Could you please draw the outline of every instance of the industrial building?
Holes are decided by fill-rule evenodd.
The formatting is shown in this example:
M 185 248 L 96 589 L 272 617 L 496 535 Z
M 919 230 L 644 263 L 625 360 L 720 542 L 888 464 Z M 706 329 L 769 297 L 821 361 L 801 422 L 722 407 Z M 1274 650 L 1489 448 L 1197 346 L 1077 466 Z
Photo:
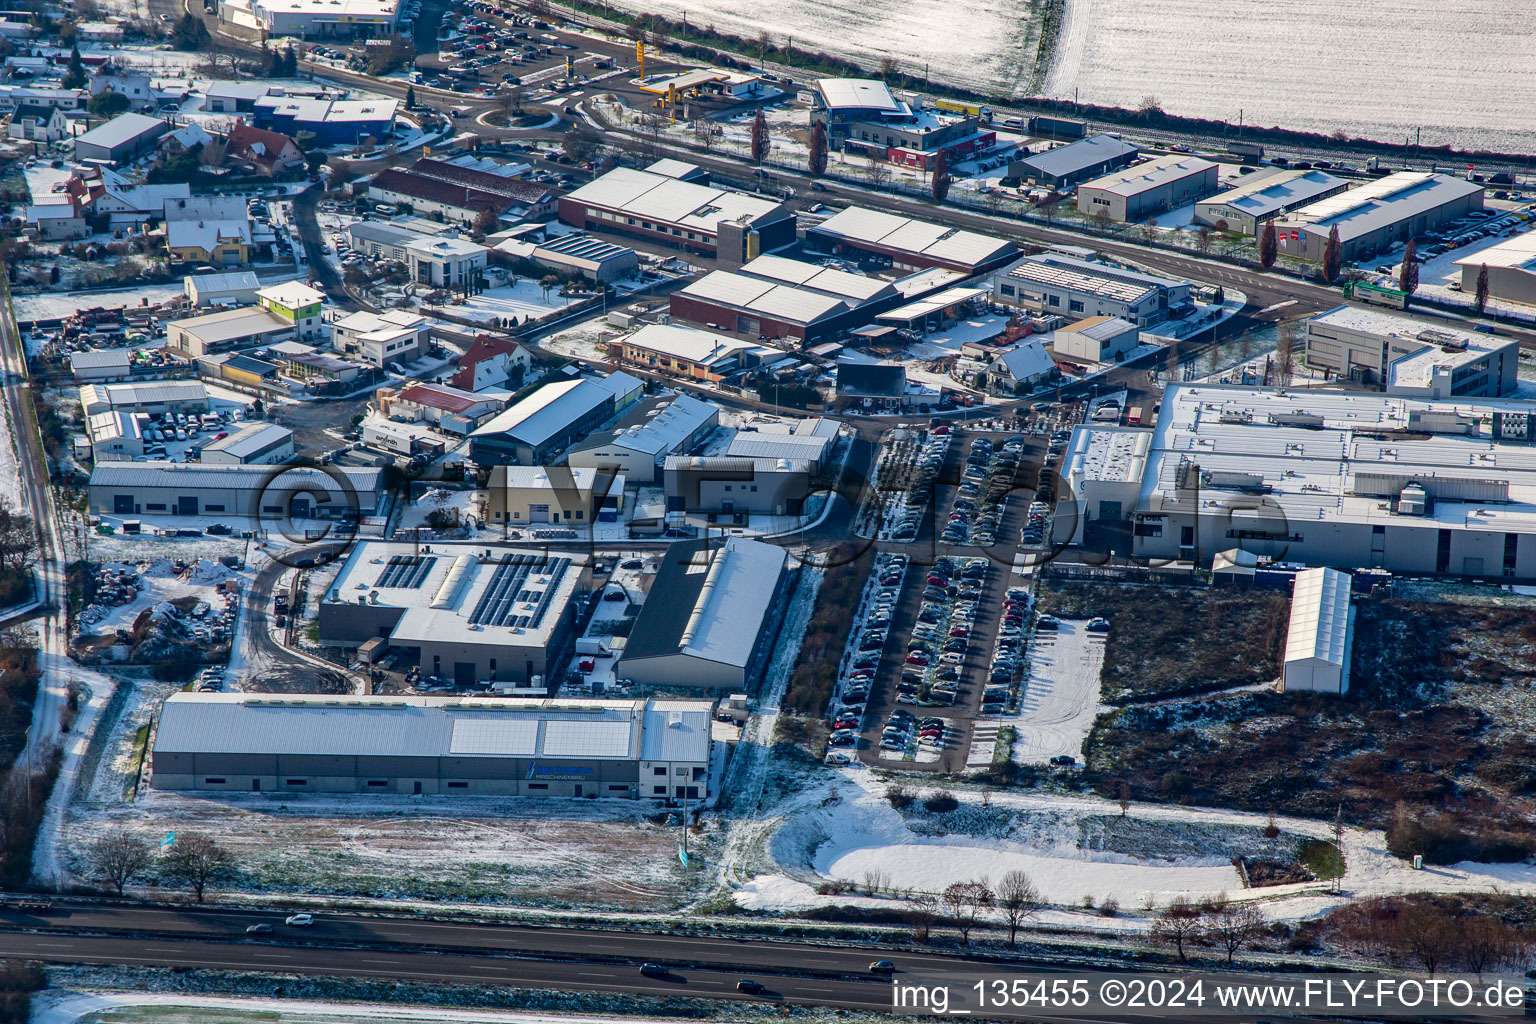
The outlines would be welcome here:
M 1490 298 L 1536 306 L 1536 232 L 1525 232 L 1487 247 L 1454 263 L 1461 268 L 1461 290 L 1468 296 L 1476 295 L 1477 281 L 1483 267 L 1487 267 Z
M 661 174 L 629 168 L 616 168 L 559 199 L 559 218 L 565 223 L 584 230 L 630 235 L 673 248 L 714 256 L 732 265 L 744 264 L 759 254 L 794 243 L 796 235 L 794 211 L 780 202 L 760 196 L 677 179 Z
M 1078 544 L 1095 519 L 1129 526 L 1135 558 L 1208 564 L 1215 553 L 1237 548 L 1262 558 L 1343 569 L 1380 568 L 1395 572 L 1516 580 L 1536 579 L 1536 461 L 1529 458 L 1536 440 L 1536 404 L 1492 398 L 1423 399 L 1383 394 L 1315 389 L 1266 390 L 1230 385 L 1173 384 L 1165 392 L 1155 429 L 1079 427 L 1064 462 L 1064 476 L 1076 501 L 1076 516 L 1058 512 L 1059 542 L 1069 530 Z
M 1195 222 L 1214 227 L 1225 225 L 1225 231 L 1256 237 L 1269 220 L 1308 204 L 1337 194 L 1349 189 L 1349 182 L 1320 170 L 1291 170 L 1275 168 L 1257 171 L 1245 177 L 1234 187 L 1195 204 Z
M 694 700 L 636 700 L 460 698 L 405 696 L 273 695 L 183 692 L 166 699 L 157 723 L 151 757 L 151 780 L 155 789 L 221 792 L 328 793 L 650 799 L 673 802 L 706 800 L 717 795 L 715 747 L 711 737 L 713 702 Z
M 357 145 L 368 139 L 385 139 L 392 133 L 399 101 L 382 97 L 363 100 L 348 100 L 317 97 L 288 97 L 269 94 L 255 102 L 253 110 L 258 127 L 297 138 L 300 132 L 313 132 L 321 146 L 346 144 Z M 276 0 L 280 2 L 308 3 L 312 0 Z M 369 0 L 337 0 L 343 3 L 369 2 Z M 314 0 L 329 4 L 332 0 Z
M 812 95 L 811 124 L 825 124 L 830 148 L 863 154 L 876 160 L 932 170 L 941 151 L 951 163 L 964 160 L 974 153 L 992 147 L 996 141 L 995 131 L 982 128 L 978 115 L 916 106 L 896 97 L 882 81 L 862 79 L 825 79 L 818 81 Z
M 1070 318 L 1115 317 L 1142 328 L 1163 320 L 1181 317 L 1190 310 L 1190 283 L 1149 275 L 1101 262 L 1050 252 L 1027 256 L 993 275 L 993 299 L 999 304 L 1033 312 L 1059 314 Z
M 253 271 L 236 271 L 225 273 L 188 275 L 183 281 L 188 301 L 195 307 L 254 305 L 257 300 L 256 296 L 261 284 Z
M 429 382 L 411 382 L 397 392 L 392 388 L 380 388 L 375 397 L 380 412 L 391 420 L 426 423 L 449 434 L 465 435 L 502 407 L 502 401 L 498 397 L 467 392 L 453 386 Z
M 199 459 L 204 465 L 274 465 L 287 462 L 295 456 L 294 433 L 287 428 L 271 423 L 250 424 L 202 447 Z
M 558 191 L 548 185 L 457 163 L 421 157 L 404 172 L 415 177 L 429 179 L 500 196 L 512 204 L 504 211 L 519 220 L 546 221 L 555 216 Z
M 75 156 L 79 161 L 103 163 L 115 166 L 127 163 L 153 150 L 159 140 L 169 129 L 169 124 L 163 119 L 136 113 L 124 113 L 76 137 L 74 141 Z
M 1058 356 L 1069 359 L 1101 364 L 1120 362 L 1140 345 L 1140 332 L 1136 325 L 1116 317 L 1093 316 L 1056 329 L 1050 337 L 1052 351 Z
M 634 332 L 610 341 L 608 355 L 612 360 L 653 371 L 715 383 L 738 371 L 755 369 L 788 358 L 788 354 L 780 350 L 715 334 L 711 332 L 672 324 L 648 324 Z
M 835 366 L 836 381 L 835 386 L 840 406 L 857 408 L 869 412 L 900 412 L 913 403 L 915 397 L 909 394 L 905 365 L 898 363 L 878 363 L 839 361 Z
M 186 358 L 196 358 L 240 349 L 266 346 L 295 338 L 297 333 L 293 323 L 259 306 L 248 306 L 220 310 L 166 323 L 166 348 Z
M 202 382 L 193 380 L 173 380 L 136 383 L 90 384 L 80 388 L 80 400 L 84 414 L 89 415 L 101 412 L 139 412 L 153 415 L 182 412 L 208 412 L 210 405 L 207 390 Z
M 396 28 L 401 0 L 222 0 L 217 4 L 220 23 L 258 31 L 266 37 L 289 36 L 311 39 L 337 39 L 386 36 Z
M 527 257 L 540 265 L 559 273 L 575 273 L 595 282 L 608 283 L 637 276 L 640 267 L 639 256 L 634 250 L 585 235 L 571 234 L 535 245 Z
M 838 438 L 840 426 L 838 421 L 821 417 L 810 417 L 792 420 L 785 424 L 764 424 L 738 430 L 727 444 L 722 454 L 730 457 L 763 460 L 787 460 L 808 464 L 811 473 L 818 473 L 829 461 Z
M 482 466 L 507 465 L 542 465 L 550 462 L 567 448 L 620 414 L 621 394 L 641 387 L 640 382 L 627 374 L 615 373 L 604 379 L 583 378 L 546 384 L 483 424 L 470 435 L 471 460 Z
M 292 520 L 376 515 L 385 500 L 382 469 L 345 467 L 274 467 L 254 465 L 222 465 L 205 467 L 197 464 L 154 461 L 98 464 L 93 470 L 89 482 L 90 511 L 99 515 L 195 515 Z
M 1169 155 L 1140 163 L 1080 184 L 1077 189 L 1077 208 L 1080 213 L 1092 216 L 1102 215 L 1115 222 L 1138 222 L 1192 203 L 1211 194 L 1218 186 L 1218 164 L 1193 156 Z
M 591 590 L 590 571 L 580 556 L 546 551 L 516 551 L 504 548 L 453 546 L 434 552 L 432 546 L 374 541 L 357 545 L 320 602 L 318 617 L 320 643 L 353 649 L 377 638 L 387 638 L 388 648 L 419 665 L 423 675 L 445 678 L 461 686 L 507 681 L 534 686 L 549 678 L 569 644 L 579 608 L 578 595 Z
M 143 457 L 145 444 L 144 430 L 147 425 L 147 415 L 140 413 L 102 412 L 89 415 L 86 420 L 86 433 L 91 451 L 92 460 L 97 463 L 112 461 L 131 461 Z
M 837 254 L 864 254 L 890 259 L 892 267 L 915 270 L 937 267 L 973 274 L 1000 266 L 1017 256 L 1018 248 L 1014 243 L 977 233 L 854 206 L 850 206 L 821 222 L 812 224 L 806 229 L 806 248 Z
M 974 314 L 983 299 L 990 296 L 987 288 L 951 287 L 934 293 L 881 313 L 875 317 L 876 323 L 909 331 L 920 337 L 934 331 L 947 329 L 960 320 Z
M 1126 166 L 1139 156 L 1139 148 L 1114 135 L 1099 134 L 1072 143 L 1025 156 L 1010 162 L 1008 174 L 1028 184 L 1058 189 L 1065 189 Z
M 618 675 L 642 684 L 677 689 L 703 689 L 728 692 L 749 692 L 758 683 L 776 642 L 790 577 L 786 552 L 777 546 L 743 538 L 731 538 L 713 548 L 708 541 L 675 542 L 667 549 L 617 668 Z
M 1483 186 L 1448 174 L 1406 171 L 1395 173 L 1307 205 L 1276 218 L 1279 253 L 1318 263 L 1322 260 L 1330 233 L 1337 227 L 1342 261 L 1365 259 L 1410 238 L 1433 231 L 1484 206 Z
M 1352 649 L 1354 612 L 1350 602 L 1352 583 L 1351 575 L 1332 568 L 1319 567 L 1301 570 L 1294 577 L 1290 615 L 1282 666 L 1282 684 L 1285 692 L 1316 692 L 1342 695 L 1348 692 Z
M 610 431 L 592 435 L 572 448 L 567 455 L 567 464 L 573 468 L 585 468 L 623 475 L 631 485 L 644 486 L 660 483 L 663 463 L 668 456 L 689 454 L 718 427 L 720 410 L 716 406 L 688 395 L 678 395 L 670 399 L 658 399 L 641 404 Z
M 902 294 L 891 282 L 767 254 L 756 258 L 736 271 L 714 271 L 671 294 L 670 311 L 672 318 L 766 338 L 786 338 L 804 342 L 841 334 L 845 330 L 869 323 L 878 313 L 904 302 Z
M 69 357 L 72 379 L 78 384 L 124 380 L 132 374 L 132 364 L 129 351 L 125 349 L 105 349 L 74 352 Z
M 486 487 L 489 525 L 513 528 L 558 524 L 585 528 L 602 518 L 612 521 L 621 509 L 626 483 L 624 475 L 590 468 L 563 466 L 498 466 L 492 468 Z
M 1517 386 L 1519 347 L 1518 340 L 1456 329 L 1441 321 L 1433 324 L 1378 310 L 1343 305 L 1306 321 L 1305 360 L 1309 367 L 1359 385 L 1384 387 L 1387 393 L 1429 398 L 1469 396 L 1495 397 L 1512 392 Z
M 667 513 L 733 517 L 740 524 L 748 515 L 799 516 L 811 491 L 812 466 L 809 461 L 781 458 L 694 455 L 668 457 L 662 466 Z

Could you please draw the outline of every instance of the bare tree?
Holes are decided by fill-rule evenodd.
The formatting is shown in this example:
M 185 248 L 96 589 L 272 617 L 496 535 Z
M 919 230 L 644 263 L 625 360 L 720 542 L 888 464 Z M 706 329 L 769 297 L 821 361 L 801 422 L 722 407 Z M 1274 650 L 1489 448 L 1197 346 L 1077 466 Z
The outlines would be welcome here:
M 1228 965 L 1232 963 L 1236 953 L 1250 943 L 1262 932 L 1265 922 L 1262 914 L 1256 906 L 1250 903 L 1233 903 L 1223 894 L 1218 899 L 1215 909 L 1209 916 L 1208 932 L 1220 947 L 1225 950 Z
M 908 915 L 912 925 L 914 941 L 925 944 L 929 941 L 933 925 L 937 921 L 940 910 L 940 902 L 934 895 L 924 893 L 912 898 Z
M 1127 783 L 1121 781 L 1117 787 L 1117 801 L 1121 814 L 1121 818 L 1126 818 L 1131 801 L 1130 794 L 1130 789 Z
M 1213 239 L 1213 232 L 1210 226 L 1206 225 L 1202 225 L 1198 230 L 1197 235 L 1197 241 L 1202 253 L 1209 253 Z
M 890 877 L 888 873 L 878 868 L 873 868 L 864 872 L 864 888 L 869 895 L 877 895 L 888 887 L 890 883 Z
M 706 118 L 694 122 L 694 131 L 696 139 L 707 152 L 713 150 L 723 135 L 723 128 L 719 123 Z
M 1447 913 L 1434 906 L 1416 903 L 1405 907 L 1399 912 L 1389 940 L 1392 948 L 1402 956 L 1416 963 L 1431 976 L 1449 961 L 1460 941 L 1459 926 Z
M 871 187 L 882 192 L 891 175 L 890 166 L 885 160 L 871 157 L 865 169 L 865 175 Z
M 9 497 L 0 496 L 0 569 L 11 574 L 24 574 L 30 571 L 35 563 L 37 552 L 37 532 L 34 519 L 31 515 L 16 508 Z
M 968 944 L 971 931 L 977 924 L 983 912 L 994 905 L 994 895 L 985 878 L 974 881 L 953 883 L 940 894 L 939 900 L 951 922 L 961 934 L 962 942 Z
M 1153 939 L 1173 947 L 1181 963 L 1186 961 L 1186 948 L 1199 939 L 1203 930 L 1202 914 L 1198 908 L 1192 905 L 1183 897 L 1179 897 L 1159 914 L 1151 929 Z
M 1001 908 L 1009 929 L 1009 946 L 1015 945 L 1017 932 L 1025 921 L 1039 911 L 1043 902 L 1040 892 L 1024 871 L 1015 869 L 1004 874 L 999 881 L 995 897 L 997 906 Z
M 1457 921 L 1458 939 L 1454 956 L 1464 968 L 1477 974 L 1480 983 L 1485 972 L 1516 964 L 1524 959 L 1526 943 L 1522 934 L 1497 917 L 1487 914 L 1481 914 Z
M 142 838 L 122 832 L 108 834 L 95 842 L 86 850 L 85 857 L 87 866 L 92 876 L 98 878 L 111 885 L 119 897 L 123 895 L 127 885 L 147 867 L 153 856 L 152 846 Z
M 1274 386 L 1285 388 L 1290 385 L 1294 372 L 1295 352 L 1294 339 L 1288 325 L 1283 325 L 1278 332 L 1274 380 Z
M 197 902 L 203 902 L 206 888 L 231 876 L 234 871 L 234 859 L 231 853 L 206 835 L 191 833 L 177 836 L 169 854 L 164 857 L 165 873 L 172 879 L 192 888 Z

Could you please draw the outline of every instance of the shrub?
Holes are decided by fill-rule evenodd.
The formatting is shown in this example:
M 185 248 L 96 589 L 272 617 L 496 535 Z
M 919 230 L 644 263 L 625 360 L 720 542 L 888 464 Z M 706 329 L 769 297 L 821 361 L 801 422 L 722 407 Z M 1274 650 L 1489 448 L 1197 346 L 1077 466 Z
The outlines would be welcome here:
M 945 790 L 939 790 L 925 797 L 924 806 L 927 811 L 935 813 L 944 813 L 956 810 L 959 806 L 959 802 L 952 792 Z
M 1099 907 L 1099 915 L 1105 917 L 1113 917 L 1117 916 L 1120 906 L 1117 899 L 1111 897 L 1104 900 Z
M 886 791 L 886 797 L 890 805 L 898 810 L 910 807 L 915 801 L 915 794 L 908 788 L 900 784 L 891 784 Z

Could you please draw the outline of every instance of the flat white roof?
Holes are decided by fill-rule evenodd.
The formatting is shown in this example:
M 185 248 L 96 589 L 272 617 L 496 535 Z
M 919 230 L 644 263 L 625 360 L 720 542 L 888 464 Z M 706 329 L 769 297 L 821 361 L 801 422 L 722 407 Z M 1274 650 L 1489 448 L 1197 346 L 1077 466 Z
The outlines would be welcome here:
M 393 21 L 399 8 L 399 0 L 252 0 L 254 9 L 259 12 L 266 12 L 272 15 L 287 14 L 309 16 L 319 21 L 338 22 L 361 19 L 373 21 L 382 20 Z
M 1106 425 L 1085 425 L 1075 428 L 1064 464 L 1064 476 L 1074 481 L 1138 484 L 1142 480 L 1153 435 L 1149 430 Z
M 293 432 L 289 429 L 273 423 L 262 423 L 246 426 L 230 434 L 226 437 L 203 446 L 203 451 L 224 451 L 237 458 L 244 458 L 258 453 L 269 446 L 281 443 L 292 438 Z
M 124 113 L 109 121 L 76 137 L 76 143 L 85 143 L 110 148 L 119 146 L 127 143 L 157 129 L 163 130 L 168 128 L 167 122 L 162 119 L 136 113 Z
M 1498 532 L 1536 532 L 1536 448 L 1521 439 L 1505 440 L 1493 435 L 1495 413 L 1514 422 L 1536 414 L 1536 403 L 1511 399 L 1464 398 L 1432 399 L 1374 393 L 1301 389 L 1277 390 L 1213 384 L 1173 384 L 1166 389 L 1142 480 L 1138 508 L 1146 512 L 1193 512 L 1181 476 L 1199 467 L 1201 511 L 1245 504 L 1265 506 L 1260 512 L 1231 509 L 1234 519 L 1250 515 L 1273 522 L 1276 508 L 1293 524 L 1322 521 L 1429 526 Z M 1433 501 L 1422 517 L 1396 512 L 1396 498 L 1408 483 L 1422 484 Z
M 825 105 L 830 109 L 846 108 L 875 110 L 884 113 L 902 113 L 907 109 L 907 105 L 897 100 L 884 82 L 870 79 L 839 78 L 835 79 L 822 79 L 817 82 L 817 89 Z
M 289 309 L 293 309 L 324 302 L 325 298 L 323 293 L 300 281 L 290 281 L 262 288 L 257 293 L 259 297 L 265 298 Z
M 1138 303 L 1160 290 L 1178 287 L 1185 283 L 1149 275 L 1099 262 L 1047 252 L 1028 256 L 1001 272 L 1008 277 L 1043 285 L 1079 291 L 1131 304 Z
M 706 366 L 722 363 L 748 352 L 775 353 L 776 350 L 702 330 L 670 324 L 649 324 L 621 339 L 624 343 Z
M 1351 577 L 1347 573 L 1328 567 L 1307 568 L 1295 574 L 1289 624 L 1284 659 L 1286 663 L 1307 660 L 1323 661 L 1344 668 L 1349 646 Z
M 173 321 L 170 325 L 194 335 L 206 344 L 213 344 L 253 336 L 258 334 L 294 328 L 292 323 L 262 307 L 253 306 L 218 311 L 182 320 Z
M 396 642 L 410 647 L 425 642 L 473 645 L 544 646 L 550 641 L 580 583 L 582 556 L 558 552 L 524 551 L 479 545 L 472 548 L 447 546 L 428 553 L 412 543 L 368 542 L 353 551 L 326 595 L 328 603 L 371 604 L 404 609 L 390 636 Z
M 1454 261 L 1457 266 L 1482 266 L 1519 269 L 1536 275 L 1536 231 L 1527 231 L 1499 242 L 1470 255 Z

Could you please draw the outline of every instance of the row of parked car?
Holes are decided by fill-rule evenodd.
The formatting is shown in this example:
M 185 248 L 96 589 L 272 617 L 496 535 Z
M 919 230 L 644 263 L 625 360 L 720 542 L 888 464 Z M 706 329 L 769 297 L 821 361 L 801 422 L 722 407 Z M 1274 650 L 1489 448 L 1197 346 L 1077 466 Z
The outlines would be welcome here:
M 946 556 L 938 559 L 928 571 L 923 598 L 897 689 L 897 703 L 935 705 L 956 703 L 964 664 L 979 613 L 979 598 L 990 563 L 984 557 L 962 560 Z
M 904 505 L 891 534 L 892 539 L 899 542 L 912 541 L 916 539 L 932 498 L 933 487 L 949 450 L 950 442 L 948 428 L 944 426 L 942 434 L 937 427 L 923 443 L 916 456 L 908 484 Z
M 963 479 L 952 511 L 940 538 L 948 543 L 968 543 L 975 546 L 988 547 L 996 543 L 998 528 L 1006 507 L 1026 441 L 1021 434 L 1006 439 L 999 449 L 989 438 L 977 437 L 972 440 Z
M 841 681 L 835 701 L 829 747 L 852 747 L 856 745 L 870 693 L 888 636 L 892 615 L 909 562 L 908 556 L 900 553 L 887 553 L 880 556 L 876 568 L 878 586 L 870 598 L 853 640 L 854 653 L 846 677 Z M 826 756 L 829 764 L 848 764 L 853 759 L 846 753 L 832 751 Z
M 983 688 L 980 709 L 982 714 L 1002 714 L 1006 709 L 1024 664 L 1023 637 L 1024 626 L 1029 610 L 1030 600 L 1027 588 L 1013 587 L 1006 592 L 1000 614 L 999 627 L 986 682 Z

